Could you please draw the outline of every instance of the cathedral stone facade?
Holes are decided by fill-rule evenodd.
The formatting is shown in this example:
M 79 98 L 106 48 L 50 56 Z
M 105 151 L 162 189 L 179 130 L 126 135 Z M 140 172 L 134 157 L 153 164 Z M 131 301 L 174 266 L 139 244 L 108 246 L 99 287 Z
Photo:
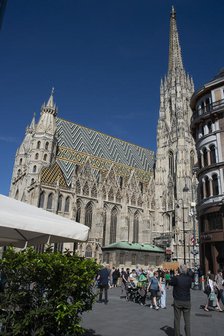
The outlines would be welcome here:
M 190 247 L 190 234 L 192 234 L 192 223 L 188 215 L 190 204 L 194 199 L 195 178 L 192 173 L 195 159 L 194 143 L 190 133 L 190 119 L 192 113 L 189 104 L 194 88 L 192 79 L 186 74 L 183 65 L 176 24 L 176 15 L 173 8 L 171 15 L 170 24 L 170 37 L 168 74 L 161 83 L 160 96 L 160 113 L 157 132 L 157 150 L 156 159 L 153 151 L 138 146 L 65 120 L 61 119 L 54 101 L 53 91 L 47 103 L 42 106 L 40 118 L 36 123 L 35 116 L 26 130 L 25 138 L 17 151 L 15 161 L 10 192 L 11 197 L 24 201 L 87 225 L 91 228 L 88 241 L 68 248 L 75 248 L 80 255 L 95 258 L 102 262 L 102 248 L 118 242 L 127 242 L 135 244 L 155 244 L 162 247 L 166 247 L 167 258 L 191 262 Z M 61 249 L 62 245 L 55 248 Z

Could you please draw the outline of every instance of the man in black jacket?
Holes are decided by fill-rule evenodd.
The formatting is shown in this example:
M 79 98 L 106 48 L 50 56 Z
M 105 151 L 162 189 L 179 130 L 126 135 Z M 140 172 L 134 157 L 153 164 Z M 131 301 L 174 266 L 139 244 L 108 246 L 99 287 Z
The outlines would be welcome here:
M 103 290 L 104 292 L 104 299 L 105 297 L 104 303 L 107 304 L 108 302 L 108 293 L 109 283 L 110 269 L 109 265 L 104 266 L 99 272 L 97 277 L 98 283 L 100 290 L 99 297 L 99 301 L 97 302 L 102 302 Z
M 190 328 L 190 312 L 191 308 L 190 295 L 190 291 L 192 283 L 192 279 L 190 275 L 188 274 L 188 270 L 186 265 L 181 265 L 180 268 L 180 274 L 171 278 L 170 284 L 173 286 L 174 310 L 174 324 L 175 336 L 180 336 L 180 324 L 181 312 L 183 312 L 183 315 L 185 323 L 185 334 L 186 336 L 190 336 L 191 335 Z

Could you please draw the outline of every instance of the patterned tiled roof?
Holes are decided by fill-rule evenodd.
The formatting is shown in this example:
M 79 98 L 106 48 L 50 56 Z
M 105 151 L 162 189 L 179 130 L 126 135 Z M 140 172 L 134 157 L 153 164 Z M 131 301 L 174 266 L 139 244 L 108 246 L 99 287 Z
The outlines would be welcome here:
M 85 163 L 87 157 L 90 158 L 92 166 L 97 170 L 108 170 L 111 163 L 115 163 L 115 165 L 120 174 L 124 176 L 127 166 L 134 168 L 138 171 L 140 175 L 149 175 L 152 169 L 154 162 L 154 152 L 150 150 L 102 133 L 68 121 L 56 117 L 58 140 L 58 148 L 57 161 L 66 177 L 68 185 L 69 185 L 74 168 L 74 164 L 79 164 L 81 165 Z

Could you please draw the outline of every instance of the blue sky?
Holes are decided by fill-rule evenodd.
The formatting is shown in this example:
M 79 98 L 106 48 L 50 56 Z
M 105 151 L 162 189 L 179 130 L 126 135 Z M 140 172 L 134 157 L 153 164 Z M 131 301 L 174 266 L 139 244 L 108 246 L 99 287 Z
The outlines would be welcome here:
M 172 0 L 54 0 L 9 0 L 7 6 L 2 29 L 0 33 L 0 113 L 0 193 L 8 194 L 16 149 L 23 139 L 26 127 L 30 122 L 35 111 L 38 119 L 42 103 L 48 99 L 52 87 L 55 86 L 55 100 L 61 117 L 156 151 L 156 131 L 159 109 L 159 94 L 160 80 L 167 73 L 169 32 L 169 17 L 172 4 L 177 11 L 177 22 L 185 69 L 193 78 L 196 89 L 211 78 L 224 66 L 223 23 L 224 2 L 220 0 L 213 3 L 205 0 Z

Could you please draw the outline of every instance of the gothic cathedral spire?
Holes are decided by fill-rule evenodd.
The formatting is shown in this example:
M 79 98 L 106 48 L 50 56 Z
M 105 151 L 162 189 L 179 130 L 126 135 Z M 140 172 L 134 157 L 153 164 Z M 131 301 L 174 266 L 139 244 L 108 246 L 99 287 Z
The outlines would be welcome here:
M 186 73 L 183 64 L 176 20 L 176 13 L 173 7 L 170 17 L 169 53 L 168 72 L 161 83 L 160 90 L 160 113 L 157 130 L 157 149 L 155 173 L 155 202 L 156 206 L 155 213 L 155 223 L 153 235 L 156 238 L 165 235 L 169 241 L 170 246 L 173 251 L 173 256 L 178 260 L 187 260 L 184 254 L 186 250 L 185 241 L 185 234 L 183 228 L 183 223 L 187 217 L 187 210 L 181 210 L 188 207 L 191 201 L 192 193 L 192 170 L 194 163 L 195 151 L 193 138 L 190 133 L 190 121 L 192 113 L 189 103 L 194 90 L 193 81 Z M 188 223 L 190 229 L 191 223 Z
M 180 70 L 184 70 L 183 65 L 181 50 L 177 28 L 176 19 L 176 13 L 174 7 L 172 7 L 171 15 L 170 20 L 170 31 L 169 50 L 169 57 L 168 74 L 172 72 L 175 72 L 176 69 Z

